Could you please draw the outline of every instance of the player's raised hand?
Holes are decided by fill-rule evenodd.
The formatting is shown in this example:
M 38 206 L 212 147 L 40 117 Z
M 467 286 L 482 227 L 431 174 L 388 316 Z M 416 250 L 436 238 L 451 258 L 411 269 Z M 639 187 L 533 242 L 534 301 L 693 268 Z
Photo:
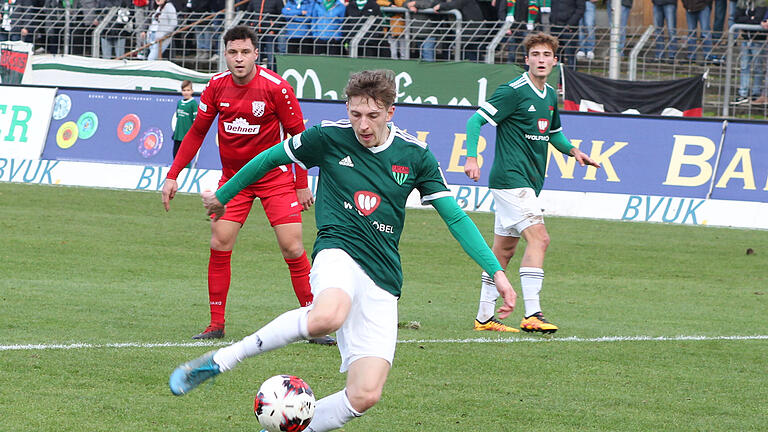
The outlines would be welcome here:
M 589 157 L 584 153 L 577 148 L 573 147 L 570 153 L 576 160 L 581 166 L 590 165 L 600 169 L 600 164 L 595 161 Z
M 511 284 L 508 280 L 504 271 L 500 270 L 493 274 L 496 287 L 502 298 L 503 304 L 497 310 L 498 317 L 501 319 L 507 318 L 515 308 L 517 295 Z
M 296 189 L 297 196 L 299 204 L 301 204 L 304 210 L 308 210 L 312 205 L 315 201 L 311 191 L 309 188 L 303 188 L 301 189 Z
M 207 211 L 207 216 L 213 216 L 213 221 L 219 220 L 224 214 L 225 210 L 225 206 L 219 201 L 214 192 L 210 191 L 203 191 L 201 194 L 203 204 Z
M 480 174 L 480 169 L 476 157 L 467 157 L 464 166 L 464 172 L 468 177 L 476 182 L 479 180 Z
M 174 198 L 177 191 L 178 187 L 176 180 L 170 179 L 166 179 L 163 186 L 161 193 L 162 198 L 162 202 L 166 212 L 170 210 L 170 201 Z

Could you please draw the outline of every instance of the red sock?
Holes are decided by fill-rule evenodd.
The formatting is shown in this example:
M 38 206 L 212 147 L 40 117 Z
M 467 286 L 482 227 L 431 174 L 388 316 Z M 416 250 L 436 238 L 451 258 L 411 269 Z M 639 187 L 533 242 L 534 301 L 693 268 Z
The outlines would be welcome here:
M 226 300 L 230 284 L 231 272 L 230 264 L 232 251 L 222 251 L 211 249 L 210 254 L 208 272 L 208 283 L 209 301 L 211 317 L 211 326 L 223 328 L 225 323 L 225 314 Z
M 293 259 L 285 259 L 286 262 L 289 268 L 291 280 L 295 294 L 301 306 L 307 306 L 311 304 L 313 300 L 313 298 L 309 281 L 309 275 L 311 267 L 305 251 L 301 256 Z

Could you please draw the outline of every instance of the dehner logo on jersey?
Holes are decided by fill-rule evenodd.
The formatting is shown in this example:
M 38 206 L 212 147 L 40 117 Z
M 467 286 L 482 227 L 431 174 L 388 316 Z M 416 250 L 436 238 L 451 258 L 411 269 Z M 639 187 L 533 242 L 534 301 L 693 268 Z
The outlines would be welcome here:
M 265 108 L 265 102 L 261 101 L 253 101 L 252 104 L 252 111 L 254 116 L 256 117 L 260 117 L 264 114 Z
M 260 129 L 260 125 L 253 125 L 249 124 L 247 120 L 243 118 L 237 118 L 232 122 L 224 122 L 224 126 L 225 132 L 235 134 L 240 134 L 253 135 L 258 134 Z
M 543 133 L 546 131 L 549 125 L 549 120 L 544 118 L 540 118 L 537 122 L 537 126 L 540 132 Z

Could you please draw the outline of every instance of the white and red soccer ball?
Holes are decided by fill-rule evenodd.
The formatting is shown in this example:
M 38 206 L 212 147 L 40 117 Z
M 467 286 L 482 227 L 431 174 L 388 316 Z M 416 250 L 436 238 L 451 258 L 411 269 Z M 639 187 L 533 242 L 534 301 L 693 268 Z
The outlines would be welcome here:
M 299 377 L 288 375 L 276 375 L 263 382 L 254 401 L 254 412 L 261 426 L 269 432 L 300 432 L 307 428 L 312 419 L 315 408 L 315 398 L 310 386 Z

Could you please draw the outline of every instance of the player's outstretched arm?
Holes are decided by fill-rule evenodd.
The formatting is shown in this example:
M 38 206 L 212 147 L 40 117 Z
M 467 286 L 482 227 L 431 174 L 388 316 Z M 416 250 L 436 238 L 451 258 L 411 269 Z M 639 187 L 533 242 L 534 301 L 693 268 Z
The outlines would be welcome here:
M 493 274 L 493 276 L 495 285 L 502 298 L 503 304 L 498 308 L 497 313 L 499 318 L 503 319 L 509 316 L 514 309 L 516 304 L 516 294 L 504 271 L 500 270 Z
M 570 151 L 570 155 L 573 156 L 580 165 L 581 166 L 590 165 L 596 168 L 601 168 L 600 164 L 589 157 L 583 152 L 575 147 Z
M 486 120 L 479 114 L 476 113 L 468 119 L 466 127 L 467 133 L 466 145 L 467 147 L 467 157 L 464 167 L 464 171 L 467 176 L 474 181 L 478 181 L 480 176 L 480 168 L 477 159 L 477 148 L 482 125 L 486 123 Z
M 222 208 L 218 208 L 216 202 L 204 193 L 204 204 L 209 211 L 209 214 L 216 214 L 219 210 L 223 215 L 223 206 L 247 186 L 259 180 L 270 170 L 281 165 L 286 165 L 293 162 L 287 154 L 284 148 L 284 143 L 282 142 L 273 146 L 259 154 L 250 161 L 241 169 L 215 193 L 216 200 Z M 208 198 L 207 202 L 205 199 L 206 195 Z
M 497 287 L 505 302 L 499 310 L 499 317 L 504 318 L 510 314 L 515 306 L 516 293 L 507 279 L 500 264 L 488 246 L 474 223 L 461 209 L 452 197 L 448 196 L 435 199 L 431 203 L 446 224 L 450 232 L 457 240 L 468 255 L 476 262 L 489 274 L 494 275 L 494 280 L 498 283 Z

